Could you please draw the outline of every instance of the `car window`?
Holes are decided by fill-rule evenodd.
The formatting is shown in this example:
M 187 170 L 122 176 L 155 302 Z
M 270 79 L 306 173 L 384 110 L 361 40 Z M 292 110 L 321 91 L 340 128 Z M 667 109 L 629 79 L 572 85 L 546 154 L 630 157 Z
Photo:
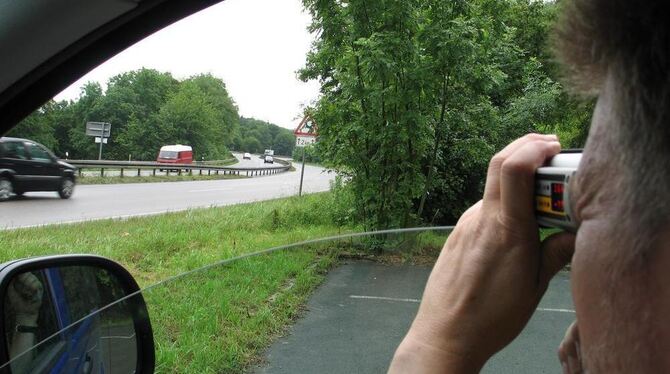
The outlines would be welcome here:
M 55 226 L 20 238 L 21 256 L 70 252 L 97 253 L 121 261 L 144 286 L 208 263 L 262 249 L 261 244 L 309 239 L 338 232 L 452 224 L 466 208 L 481 198 L 489 158 L 510 141 L 526 132 L 559 132 L 565 148 L 579 147 L 587 135 L 590 108 L 569 101 L 558 82 L 554 64 L 545 52 L 545 34 L 554 16 L 556 2 L 491 2 L 398 2 L 387 8 L 383 2 L 324 2 L 301 0 L 313 38 L 304 52 L 286 50 L 296 42 L 291 38 L 274 38 L 282 28 L 242 28 L 232 34 L 208 29 L 184 36 L 183 51 L 176 39 L 155 39 L 175 56 L 128 66 L 111 61 L 105 79 L 90 75 L 25 119 L 9 136 L 43 144 L 78 168 L 76 177 L 83 195 L 69 205 L 54 203 L 17 185 L 12 199 L 4 207 L 13 221 L 0 227 L 128 217 L 127 227 L 116 221 L 93 223 L 75 231 Z M 263 361 L 263 350 L 298 319 L 338 321 L 335 311 L 351 311 L 351 317 L 366 317 L 375 307 L 389 313 L 375 321 L 358 318 L 358 325 L 335 322 L 329 332 L 314 335 L 314 347 L 325 346 L 323 336 L 340 337 L 326 352 L 374 336 L 369 328 L 383 322 L 394 326 L 373 331 L 394 332 L 395 336 L 380 335 L 363 345 L 369 347 L 320 370 L 287 370 L 300 372 L 382 372 L 416 310 L 428 269 L 398 267 L 394 274 L 419 274 L 415 280 L 404 279 L 386 289 L 369 287 L 387 281 L 364 264 L 351 278 L 333 279 L 331 285 L 362 285 L 358 290 L 342 286 L 340 298 L 326 298 L 330 303 L 309 306 L 315 314 L 298 314 L 321 280 L 349 259 L 402 264 L 430 249 L 438 252 L 446 238 L 422 238 L 376 234 L 367 240 L 334 242 L 332 247 L 345 249 L 332 256 L 327 248 L 313 247 L 204 270 L 145 292 L 155 330 L 158 372 L 242 372 L 252 362 Z M 267 1 L 246 19 L 231 8 L 254 0 L 229 0 L 196 17 L 202 25 L 208 18 L 224 25 L 227 15 L 264 26 L 281 17 L 269 7 L 292 2 Z M 178 153 L 159 149 L 177 144 L 192 146 L 186 157 L 218 168 L 165 170 L 155 165 L 156 158 L 176 160 Z M 37 144 L 19 145 L 14 157 L 48 161 L 50 152 Z M 189 213 L 164 226 L 158 224 L 174 215 L 150 221 L 130 217 L 184 210 Z M 298 362 L 322 362 L 330 356 L 313 359 L 303 349 L 274 355 Z M 313 96 L 288 94 L 298 79 L 316 84 Z M 293 55 L 300 65 L 290 67 L 287 77 L 275 70 L 282 55 Z M 193 52 L 191 45 L 226 52 L 221 59 Z M 285 173 L 266 177 L 265 169 L 278 169 L 285 159 L 294 160 Z M 88 132 L 88 123 L 110 123 L 111 131 Z M 232 208 L 227 205 L 282 198 L 268 210 L 266 202 Z M 194 56 L 221 69 L 176 58 Z M 68 299 L 83 301 L 87 291 L 67 293 Z M 303 205 L 312 193 L 321 193 L 313 205 Z M 400 251 L 395 258 L 383 257 L 387 248 Z M 245 69 L 224 65 L 229 61 L 242 61 Z M 91 312 L 75 303 L 77 317 Z M 554 307 L 569 318 L 570 305 Z M 235 212 L 232 218 L 221 219 L 218 212 Z M 542 338 L 553 350 L 557 339 Z M 363 366 L 379 356 L 376 368 Z M 257 29 L 259 40 L 245 38 Z M 198 214 L 207 214 L 211 220 L 196 220 Z M 32 235 L 42 242 L 25 244 Z M 391 309 L 385 303 L 396 303 L 402 310 Z M 275 113 L 274 104 L 290 113 Z M 542 337 L 545 325 L 532 332 Z M 22 218 L 21 212 L 41 213 Z M 263 46 L 260 41 L 273 40 L 273 45 Z M 351 332 L 341 334 L 338 323 Z M 260 13 L 272 16 L 259 22 Z M 249 77 L 246 83 L 232 78 Z M 383 345 L 383 353 L 371 354 Z
M 45 149 L 38 145 L 34 143 L 27 143 L 28 152 L 29 152 L 31 159 L 37 161 L 48 162 L 52 161 L 52 159 L 50 155 Z
M 22 142 L 10 141 L 12 142 L 8 142 L 2 143 L 3 153 L 4 157 L 14 159 L 27 159 L 27 157 L 24 145 Z
M 161 151 L 159 155 L 159 158 L 170 159 L 176 159 L 177 157 L 177 152 L 173 151 Z

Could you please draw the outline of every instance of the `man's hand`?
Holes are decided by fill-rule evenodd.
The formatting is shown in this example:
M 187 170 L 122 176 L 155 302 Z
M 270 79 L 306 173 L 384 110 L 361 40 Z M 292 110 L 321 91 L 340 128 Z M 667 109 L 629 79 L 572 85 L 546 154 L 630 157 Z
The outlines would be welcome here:
M 579 333 L 577 322 L 575 320 L 567 330 L 564 338 L 559 347 L 558 353 L 562 366 L 564 374 L 579 374 L 583 372 L 582 368 Z
M 22 273 L 15 277 L 8 286 L 8 297 L 9 303 L 16 316 L 16 324 L 32 325 L 36 325 L 43 294 L 43 285 L 36 276 L 31 273 Z
M 565 233 L 556 234 L 541 243 L 534 208 L 535 171 L 549 158 L 560 152 L 557 136 L 530 134 L 511 143 L 490 161 L 483 200 L 465 212 L 447 241 L 431 273 L 418 314 L 410 330 L 398 349 L 389 372 L 477 372 L 492 355 L 511 342 L 521 331 L 535 310 L 551 279 L 571 258 L 574 248 L 574 235 Z

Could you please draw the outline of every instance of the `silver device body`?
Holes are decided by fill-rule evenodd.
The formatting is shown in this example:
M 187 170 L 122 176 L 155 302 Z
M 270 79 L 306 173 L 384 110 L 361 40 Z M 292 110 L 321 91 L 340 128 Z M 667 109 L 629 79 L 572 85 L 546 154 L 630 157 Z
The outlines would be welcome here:
M 568 186 L 570 181 L 576 174 L 581 158 L 581 152 L 572 152 L 568 153 L 560 153 L 548 161 L 546 165 L 537 169 L 535 181 L 535 206 L 537 221 L 542 227 L 557 228 L 572 232 L 576 232 L 579 225 L 573 214 L 573 206 L 571 203 L 569 190 Z

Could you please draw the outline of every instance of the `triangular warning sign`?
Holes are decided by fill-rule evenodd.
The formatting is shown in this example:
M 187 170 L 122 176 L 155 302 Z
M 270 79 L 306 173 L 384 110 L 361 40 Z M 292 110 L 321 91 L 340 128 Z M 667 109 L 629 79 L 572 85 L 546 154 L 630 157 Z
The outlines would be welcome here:
M 294 133 L 295 135 L 308 136 L 318 136 L 318 128 L 316 122 L 314 122 L 310 116 L 306 115 L 295 130 Z

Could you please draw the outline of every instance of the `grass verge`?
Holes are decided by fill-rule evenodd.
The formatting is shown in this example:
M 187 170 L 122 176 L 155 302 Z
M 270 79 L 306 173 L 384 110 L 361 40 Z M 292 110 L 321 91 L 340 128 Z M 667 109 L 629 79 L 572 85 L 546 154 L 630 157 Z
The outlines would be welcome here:
M 223 160 L 205 161 L 201 163 L 205 165 L 216 166 L 227 166 L 235 164 L 239 162 L 239 160 L 233 156 L 233 157 Z

